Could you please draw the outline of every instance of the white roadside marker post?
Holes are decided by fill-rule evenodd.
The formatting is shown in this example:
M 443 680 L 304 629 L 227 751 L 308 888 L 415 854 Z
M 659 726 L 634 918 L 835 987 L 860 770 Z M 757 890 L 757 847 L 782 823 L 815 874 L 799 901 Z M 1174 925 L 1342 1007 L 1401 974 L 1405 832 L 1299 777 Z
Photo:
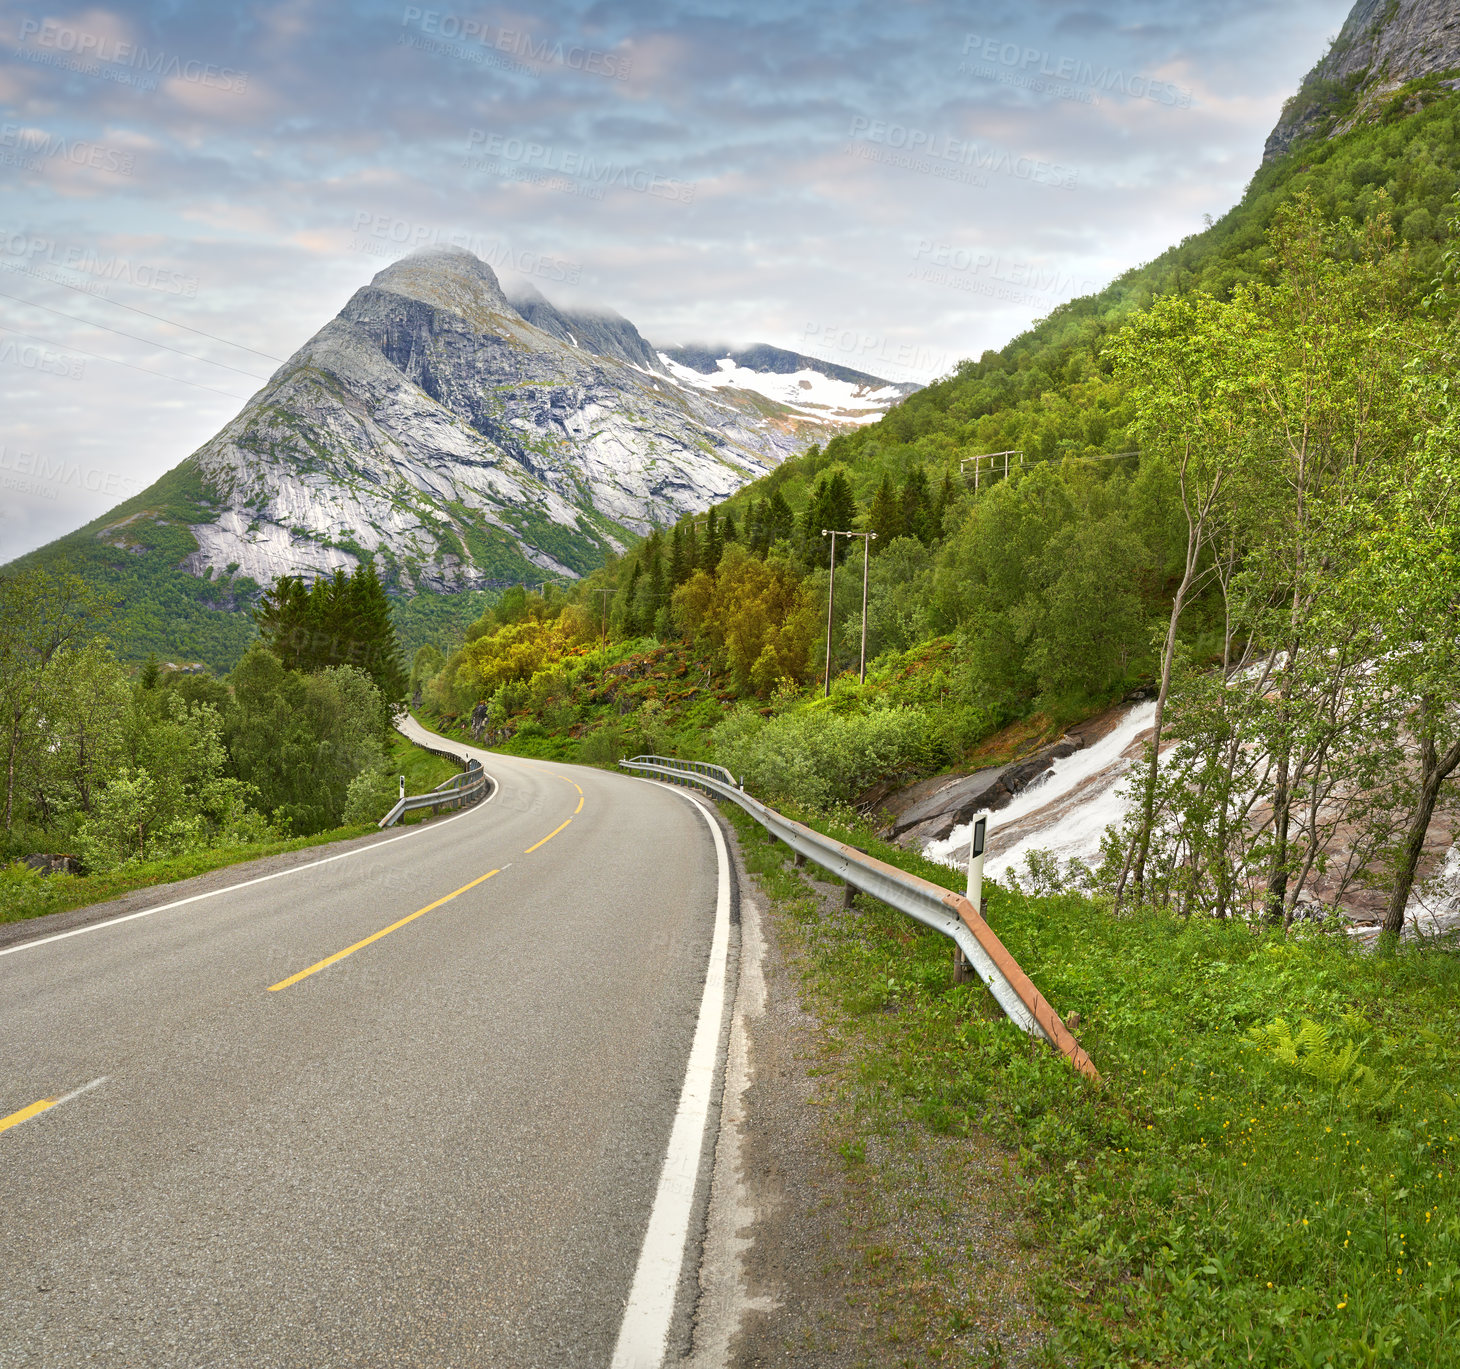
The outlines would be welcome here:
M 981 814 L 974 819 L 970 829 L 970 840 L 967 867 L 967 899 L 980 917 L 984 917 L 984 905 L 982 891 L 984 856 L 986 842 L 988 814 Z M 955 941 L 954 952 L 954 983 L 970 981 L 976 976 L 961 947 Z

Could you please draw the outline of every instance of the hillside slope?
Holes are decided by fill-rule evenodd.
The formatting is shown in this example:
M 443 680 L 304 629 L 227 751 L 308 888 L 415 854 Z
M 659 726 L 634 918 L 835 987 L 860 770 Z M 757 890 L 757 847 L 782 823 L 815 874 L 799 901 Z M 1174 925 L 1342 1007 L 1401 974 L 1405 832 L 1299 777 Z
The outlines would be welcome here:
M 1411 276 L 1420 290 L 1439 270 L 1450 200 L 1460 186 L 1460 97 L 1430 74 L 1401 85 L 1339 137 L 1314 134 L 1257 170 L 1241 201 L 1217 222 L 1111 282 L 1104 290 L 1063 304 L 1003 348 L 962 363 L 955 373 L 911 395 L 880 419 L 787 463 L 725 501 L 741 520 L 749 504 L 778 490 L 794 510 L 802 508 L 817 477 L 831 466 L 842 466 L 860 503 L 868 503 L 884 474 L 898 481 L 914 466 L 926 467 L 934 483 L 976 454 L 1016 450 L 1026 463 L 1100 457 L 1132 449 L 1124 393 L 1114 382 L 1102 349 L 1126 321 L 1161 295 L 1200 288 L 1224 300 L 1237 284 L 1267 278 L 1271 259 L 1268 234 L 1280 206 L 1307 192 L 1326 218 L 1362 220 L 1382 208 L 1411 257 Z

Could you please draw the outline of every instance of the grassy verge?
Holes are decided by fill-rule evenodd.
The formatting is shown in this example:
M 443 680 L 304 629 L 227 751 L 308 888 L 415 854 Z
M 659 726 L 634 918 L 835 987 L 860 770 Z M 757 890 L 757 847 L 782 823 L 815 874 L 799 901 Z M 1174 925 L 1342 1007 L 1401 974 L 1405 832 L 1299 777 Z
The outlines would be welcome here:
M 412 743 L 400 733 L 392 733 L 388 758 L 389 767 L 395 773 L 405 776 L 407 794 L 413 795 L 428 792 L 461 772 L 461 767 Z
M 1002 1021 L 983 989 L 951 983 L 949 943 L 891 910 L 859 898 L 857 913 L 825 918 L 792 899 L 784 903 L 803 943 L 806 987 L 828 1026 L 855 1043 L 855 1084 L 868 1108 L 930 1137 L 994 1138 L 1019 1152 L 1009 1184 L 1051 1261 L 1035 1288 L 1051 1329 L 1050 1362 L 1087 1366 L 1164 1364 L 1439 1365 L 1460 1363 L 1460 1220 L 1455 1155 L 1460 1135 L 1460 956 L 1436 947 L 1406 947 L 1390 959 L 1364 954 L 1336 933 L 1260 934 L 1248 927 L 1148 913 L 1116 919 L 1083 896 L 1035 897 L 992 888 L 990 923 L 1059 1011 L 1081 1013 L 1080 1037 L 1104 1076 L 1099 1086 L 1075 1076 L 1058 1056 Z M 837 831 L 886 860 L 955 888 L 958 874 L 857 833 Z M 787 855 L 732 812 L 774 896 Z M 946 1313 L 950 1345 L 958 1309 Z
M 323 833 L 236 846 L 207 848 L 156 861 L 130 864 L 102 874 L 40 876 L 20 865 L 0 866 L 0 923 L 19 921 L 107 901 L 138 889 L 177 882 L 235 864 L 357 837 L 376 830 L 373 824 L 340 827 Z M 408 793 L 424 793 L 458 772 L 460 768 L 393 733 L 389 761 L 395 772 L 406 776 Z M 430 812 L 420 810 L 403 815 L 404 825 L 425 820 Z
M 725 806 L 740 835 L 743 861 L 768 903 L 768 919 L 791 974 L 802 979 L 802 1002 L 816 1021 L 816 1110 L 809 1134 L 841 1178 L 834 1190 L 812 1196 L 815 1206 L 833 1205 L 844 1244 L 823 1254 L 836 1264 L 810 1276 L 814 1293 L 832 1298 L 807 1325 L 794 1291 L 776 1338 L 802 1349 L 802 1336 L 832 1363 L 880 1368 L 932 1364 L 1020 1367 L 1035 1364 L 1047 1334 L 1034 1297 L 1035 1276 L 1044 1263 L 1030 1221 L 1005 1200 L 1017 1151 L 965 1126 L 935 1125 L 903 1096 L 891 1063 L 883 1014 L 900 1012 L 901 993 L 888 998 L 886 977 L 870 970 L 868 984 L 854 986 L 828 970 L 828 953 L 871 921 L 890 942 L 910 945 L 920 934 L 916 925 L 860 898 L 856 913 L 842 911 L 840 890 L 819 882 L 820 871 L 793 869 L 783 845 L 767 843 L 760 828 L 735 807 Z M 935 958 L 923 968 L 931 984 L 946 977 L 946 965 Z M 960 1004 L 978 1003 L 965 987 L 958 989 Z
M 172 883 L 242 862 L 355 837 L 374 830 L 373 826 L 354 826 L 308 836 L 222 848 L 206 848 L 159 861 L 129 864 L 105 874 L 40 876 L 17 865 L 0 868 L 0 923 L 18 921 L 110 900 L 137 889 Z

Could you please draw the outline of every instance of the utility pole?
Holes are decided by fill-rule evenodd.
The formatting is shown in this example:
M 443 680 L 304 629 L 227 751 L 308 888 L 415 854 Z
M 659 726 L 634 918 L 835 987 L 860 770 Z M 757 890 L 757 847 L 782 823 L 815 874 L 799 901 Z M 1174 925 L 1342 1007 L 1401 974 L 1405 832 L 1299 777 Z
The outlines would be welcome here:
M 844 537 L 861 537 L 864 541 L 864 570 L 862 594 L 861 644 L 859 675 L 860 682 L 865 683 L 867 623 L 868 579 L 870 559 L 870 540 L 876 540 L 876 532 L 841 532 L 836 534 Z
M 824 696 L 829 696 L 832 632 L 834 603 L 835 557 L 836 538 L 840 536 L 845 538 L 860 537 L 864 539 L 864 569 L 862 602 L 861 653 L 859 679 L 865 683 L 866 647 L 866 614 L 870 549 L 870 540 L 875 539 L 876 534 L 872 532 L 860 533 L 859 532 L 823 529 L 820 534 L 831 537 L 830 573 L 828 605 Z
M 589 592 L 597 593 L 602 596 L 603 602 L 602 633 L 602 644 L 606 647 L 607 635 L 607 611 L 608 599 L 612 591 L 608 589 L 596 589 Z
M 830 571 L 826 644 L 826 661 L 824 681 L 824 697 L 829 697 L 833 614 L 834 602 L 835 559 L 836 531 L 821 529 L 821 535 L 831 537 Z
M 1004 459 L 1004 477 L 1007 481 L 1009 470 L 1009 457 L 1014 456 L 1022 456 L 1022 451 L 1013 449 L 1005 451 L 978 455 L 960 459 L 960 471 L 971 460 L 974 464 L 975 486 L 975 494 L 978 494 L 979 486 L 980 462 L 985 459 L 992 461 L 1001 455 Z M 991 464 L 991 475 L 994 470 Z

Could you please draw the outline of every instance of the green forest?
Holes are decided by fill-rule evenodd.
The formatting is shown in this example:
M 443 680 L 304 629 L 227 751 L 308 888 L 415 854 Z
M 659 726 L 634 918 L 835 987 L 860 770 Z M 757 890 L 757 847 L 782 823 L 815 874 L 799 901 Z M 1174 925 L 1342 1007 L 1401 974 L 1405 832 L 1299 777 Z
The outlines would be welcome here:
M 256 637 L 228 675 L 165 667 L 152 657 L 137 670 L 119 659 L 107 634 L 116 610 L 74 571 L 34 568 L 0 577 L 0 705 L 6 753 L 0 881 L 0 921 L 26 917 L 81 899 L 91 887 L 109 891 L 133 882 L 150 883 L 326 834 L 366 831 L 391 807 L 402 766 L 437 783 L 455 768 L 408 747 L 391 728 L 407 679 L 386 597 L 371 567 L 319 581 L 307 592 L 295 581 L 279 581 L 254 614 Z M 66 875 L 42 875 L 20 858 L 64 853 L 74 864 Z
M 1079 886 L 1134 900 L 1292 924 L 1306 880 L 1344 860 L 1337 888 L 1389 888 L 1388 935 L 1396 935 L 1441 788 L 1454 771 L 1448 623 L 1454 508 L 1454 429 L 1448 389 L 1455 311 L 1455 101 L 1357 130 L 1262 170 L 1239 208 L 1204 234 L 901 404 L 879 422 L 807 451 L 699 518 L 658 530 L 567 592 L 507 594 L 452 651 L 430 644 L 413 660 L 412 698 L 443 724 L 470 718 L 500 742 L 594 760 L 667 747 L 719 759 L 771 797 L 834 812 L 878 782 L 962 766 L 1001 732 L 1039 736 L 1141 689 L 1157 696 L 1156 745 L 1176 743 L 1168 764 L 1150 764 L 1129 830 L 1112 834 L 1100 868 L 1065 872 Z M 1391 707 L 1397 693 L 1416 702 L 1413 715 Z

